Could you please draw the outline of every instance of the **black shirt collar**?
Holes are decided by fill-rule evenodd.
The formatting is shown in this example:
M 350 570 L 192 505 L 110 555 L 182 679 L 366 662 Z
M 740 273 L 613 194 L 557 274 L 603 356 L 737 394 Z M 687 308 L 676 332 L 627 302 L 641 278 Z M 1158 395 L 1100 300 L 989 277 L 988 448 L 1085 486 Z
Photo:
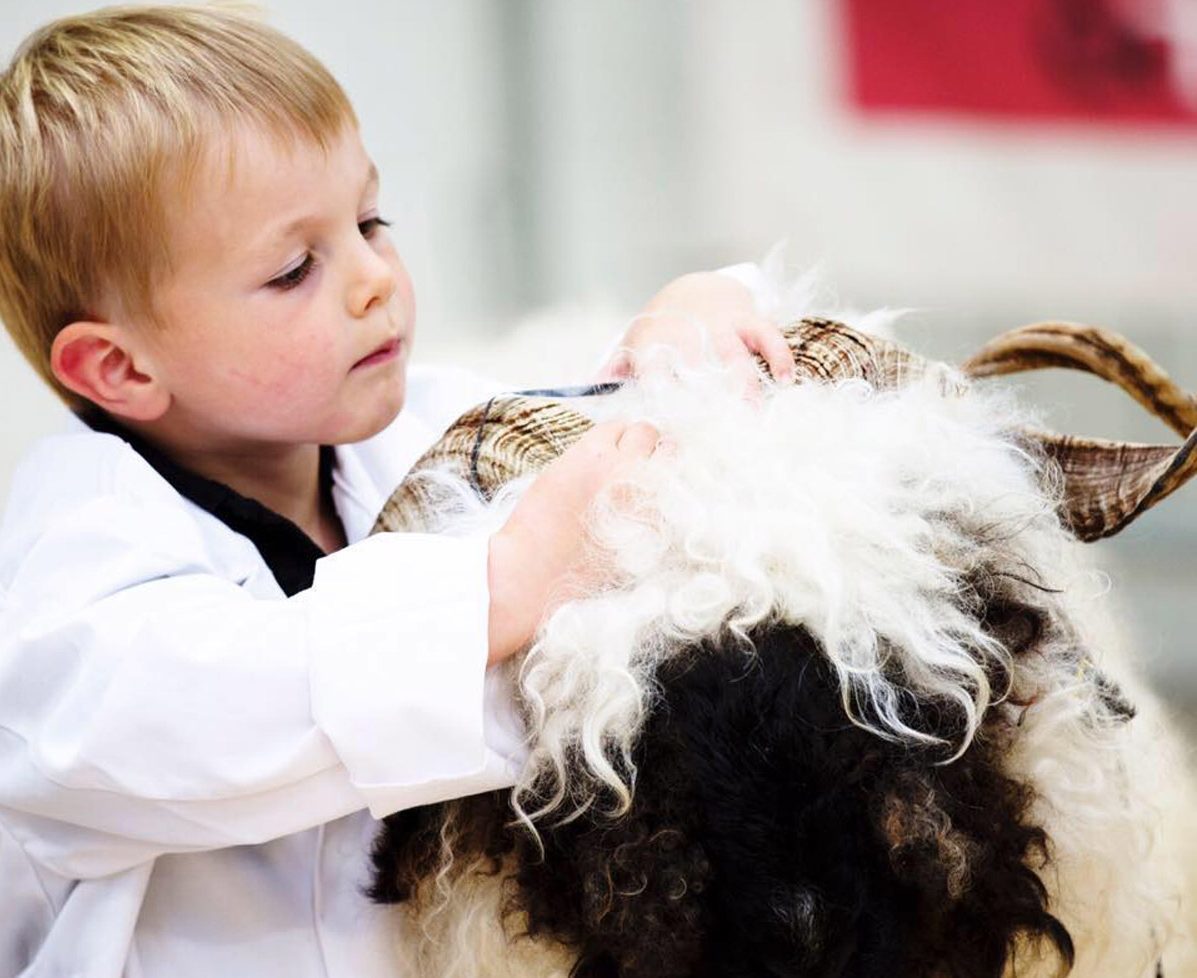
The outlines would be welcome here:
M 180 494 L 253 543 L 285 594 L 291 596 L 310 587 L 313 580 L 316 560 L 325 555 L 323 550 L 297 525 L 254 499 L 244 496 L 222 483 L 201 476 L 177 464 L 163 453 L 104 413 L 95 410 L 78 413 L 79 418 L 95 431 L 112 434 L 124 440 L 163 478 Z M 331 492 L 335 453 L 332 446 L 321 446 L 319 478 L 322 494 Z

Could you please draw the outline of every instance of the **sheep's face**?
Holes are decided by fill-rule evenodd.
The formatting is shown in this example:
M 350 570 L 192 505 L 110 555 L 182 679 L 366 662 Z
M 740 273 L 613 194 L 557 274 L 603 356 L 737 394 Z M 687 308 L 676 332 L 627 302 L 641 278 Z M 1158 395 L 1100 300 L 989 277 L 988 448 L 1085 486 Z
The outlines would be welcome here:
M 633 479 L 631 507 L 596 509 L 592 535 L 620 567 L 620 586 L 558 608 L 518 669 L 531 754 L 516 790 L 392 816 L 378 844 L 376 898 L 402 904 L 426 974 L 649 976 L 1001 976 L 1016 958 L 1048 974 L 1074 957 L 1075 921 L 1091 910 L 1083 881 L 1115 879 L 1118 866 L 1075 870 L 1071 860 L 1102 833 L 1123 831 L 1120 858 L 1145 859 L 1141 812 L 1129 796 L 1124 757 L 1130 707 L 1100 671 L 1101 649 L 1076 624 L 1102 592 L 1058 518 L 1059 482 L 1041 452 L 1019 434 L 1026 422 L 1004 395 L 967 391 L 959 377 L 933 370 L 889 391 L 858 381 L 773 389 L 762 406 L 741 402 L 709 377 L 624 390 L 597 411 L 652 420 L 678 449 L 654 456 Z M 1158 877 L 1121 881 L 1096 912 L 1136 905 L 1135 963 L 1150 958 L 1163 930 Z M 1080 828 L 1054 829 L 1079 798 L 1088 806 Z
M 683 976 L 927 975 L 931 974 L 1000 975 L 1011 943 L 1034 936 L 1065 958 L 1071 954 L 1069 935 L 1047 908 L 1043 885 L 1034 870 L 1047 862 L 1045 832 L 1030 818 L 1031 789 L 1002 771 L 1000 746 L 1011 731 L 987 721 L 972 748 L 954 764 L 937 764 L 944 751 L 885 739 L 845 721 L 837 678 L 808 632 L 779 625 L 752 634 L 754 653 L 704 644 L 660 666 L 660 699 L 648 715 L 633 753 L 638 785 L 631 808 L 616 818 L 592 812 L 562 824 L 549 819 L 539 829 L 544 856 L 523 828 L 509 828 L 509 800 L 498 794 L 395 816 L 380 841 L 376 855 L 389 899 L 413 896 L 429 910 L 439 902 L 427 854 L 440 852 L 444 825 L 490 829 L 486 837 L 454 839 L 457 858 L 483 858 L 469 872 L 496 872 L 503 885 L 481 893 L 466 883 L 451 899 L 482 899 L 481 913 L 496 914 L 499 892 L 513 913 L 507 925 L 557 953 L 568 947 L 577 957 L 578 975 Z M 613 795 L 599 795 L 598 806 L 615 804 Z M 465 908 L 448 906 L 446 923 Z

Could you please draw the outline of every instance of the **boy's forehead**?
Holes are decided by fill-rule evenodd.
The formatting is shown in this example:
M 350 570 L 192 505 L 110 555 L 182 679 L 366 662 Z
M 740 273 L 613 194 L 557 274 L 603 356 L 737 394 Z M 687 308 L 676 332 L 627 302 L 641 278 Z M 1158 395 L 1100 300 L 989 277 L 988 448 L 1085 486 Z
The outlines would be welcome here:
M 305 220 L 339 204 L 354 202 L 378 183 L 377 170 L 367 154 L 355 126 L 346 126 L 324 146 L 305 136 L 276 133 L 246 126 L 214 136 L 204 147 L 191 172 L 179 182 L 180 203 L 187 220 L 174 229 L 188 238 L 220 239 L 217 245 L 245 251 L 266 247 L 271 240 L 286 236 Z M 195 247 L 194 239 L 186 246 Z
M 194 175 L 195 189 L 204 194 L 219 196 L 247 192 L 257 197 L 270 197 L 273 190 L 283 195 L 305 183 L 316 184 L 330 177 L 334 180 L 352 175 L 357 183 L 376 173 L 355 126 L 347 125 L 321 144 L 305 134 L 246 125 L 216 133 L 207 141 L 198 157 Z

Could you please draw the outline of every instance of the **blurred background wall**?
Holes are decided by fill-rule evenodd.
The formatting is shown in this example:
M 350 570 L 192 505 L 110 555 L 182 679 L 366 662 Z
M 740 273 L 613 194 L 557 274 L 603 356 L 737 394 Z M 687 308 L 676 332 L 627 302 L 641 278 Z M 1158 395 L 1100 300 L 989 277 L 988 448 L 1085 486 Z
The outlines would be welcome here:
M 418 358 L 457 359 L 520 382 L 571 379 L 591 364 L 620 325 L 664 282 L 680 273 L 758 257 L 782 237 L 795 270 L 816 263 L 845 305 L 912 307 L 901 335 L 908 344 L 933 355 L 960 359 L 998 330 L 1047 318 L 1091 321 L 1119 329 L 1146 348 L 1190 390 L 1197 382 L 1197 0 L 679 0 L 268 0 L 261 9 L 325 61 L 348 89 L 383 177 L 383 208 L 413 275 L 421 308 Z M 1197 488 L 1191 487 L 1107 545 L 1115 599 L 1129 605 L 1138 641 L 1163 689 L 1191 716 L 1197 699 Z M 1051 371 L 1024 384 L 1056 426 L 1075 433 L 1167 441 L 1169 433 L 1101 383 Z M 0 493 L 24 445 L 63 420 L 53 398 L 38 387 L 5 337 L 0 346 L 0 381 L 5 407 L 0 453 Z M 0 10 L 0 58 L 6 61 L 25 34 L 47 20 L 89 8 L 76 0 L 3 0 Z

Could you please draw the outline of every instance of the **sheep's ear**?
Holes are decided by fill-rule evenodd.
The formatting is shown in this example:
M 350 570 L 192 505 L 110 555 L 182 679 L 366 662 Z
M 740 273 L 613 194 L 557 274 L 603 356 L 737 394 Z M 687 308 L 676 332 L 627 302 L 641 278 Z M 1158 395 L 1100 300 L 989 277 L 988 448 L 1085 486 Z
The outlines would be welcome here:
M 1088 541 L 1113 535 L 1185 483 L 1197 472 L 1197 398 L 1181 389 L 1144 351 L 1113 331 L 1079 324 L 1045 322 L 1022 327 L 997 337 L 961 366 L 966 375 L 977 378 L 1054 367 L 1083 370 L 1115 384 L 1186 440 L 1178 445 L 1149 445 L 1067 436 L 1028 430 L 1027 437 L 1058 463 L 1064 479 L 1063 517 L 1078 538 Z

